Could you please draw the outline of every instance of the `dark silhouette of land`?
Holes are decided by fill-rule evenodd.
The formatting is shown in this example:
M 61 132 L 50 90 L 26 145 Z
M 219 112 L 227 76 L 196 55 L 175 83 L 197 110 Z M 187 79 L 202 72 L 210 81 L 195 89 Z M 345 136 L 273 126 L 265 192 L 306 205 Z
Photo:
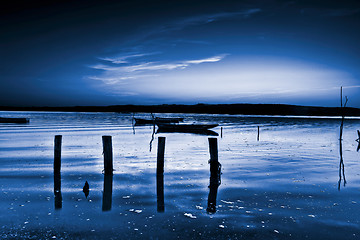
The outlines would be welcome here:
M 189 113 L 224 114 L 262 115 L 284 115 L 307 116 L 342 116 L 343 114 L 346 116 L 360 116 L 360 109 L 356 108 L 346 107 L 342 109 L 339 107 L 323 107 L 301 106 L 281 104 L 202 104 L 190 105 L 164 104 L 162 105 L 123 105 L 101 106 L 84 106 L 62 107 L 22 107 L 0 106 L 0 111 L 53 111 L 76 112 L 109 112 L 130 113 L 134 112 L 153 113 Z

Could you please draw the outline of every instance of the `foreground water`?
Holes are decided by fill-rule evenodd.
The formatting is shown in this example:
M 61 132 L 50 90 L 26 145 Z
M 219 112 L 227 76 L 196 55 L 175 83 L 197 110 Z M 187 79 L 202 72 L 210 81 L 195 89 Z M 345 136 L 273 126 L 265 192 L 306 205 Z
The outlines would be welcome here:
M 360 239 L 360 154 L 357 150 L 357 131 L 360 127 L 360 119 L 345 119 L 343 142 L 339 141 L 340 118 L 262 117 L 183 114 L 158 114 L 159 117 L 184 117 L 186 122 L 220 123 L 214 131 L 218 133 L 219 161 L 222 165 L 221 184 L 217 190 L 216 212 L 210 215 L 206 210 L 208 202 L 210 174 L 208 136 L 188 133 L 153 133 L 153 126 L 132 126 L 132 114 L 104 113 L 7 112 L 0 112 L 0 117 L 30 117 L 30 124 L 0 124 L 0 179 L 1 239 L 178 239 Z M 164 211 L 158 205 L 156 169 L 157 141 L 159 136 L 166 137 L 164 181 Z M 102 135 L 112 135 L 115 169 L 113 177 L 103 176 Z M 63 135 L 61 179 L 53 178 L 54 135 Z M 89 184 L 90 190 L 87 198 L 82 190 L 86 180 Z M 344 171 L 340 169 L 340 143 L 342 148 Z M 257 126 L 260 126 L 260 139 L 257 141 Z M 60 191 L 54 191 L 54 184 L 61 187 Z M 137 114 L 139 118 L 149 114 Z M 224 129 L 220 137 L 220 127 Z

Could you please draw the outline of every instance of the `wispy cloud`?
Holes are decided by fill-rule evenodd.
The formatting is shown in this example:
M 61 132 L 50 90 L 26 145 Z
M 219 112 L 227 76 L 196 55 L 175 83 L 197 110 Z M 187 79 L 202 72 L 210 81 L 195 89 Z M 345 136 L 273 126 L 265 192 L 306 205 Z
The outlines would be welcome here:
M 129 62 L 128 59 L 136 58 L 153 55 L 159 54 L 162 52 L 154 52 L 150 53 L 131 53 L 129 54 L 116 57 L 101 57 L 98 59 L 109 62 L 116 64 L 128 63 Z
M 220 61 L 225 58 L 228 54 L 222 54 L 206 58 L 191 60 L 178 61 L 166 62 L 151 62 L 141 63 L 129 64 L 125 66 L 111 66 L 103 64 L 98 64 L 91 66 L 92 69 L 101 70 L 104 72 L 99 76 L 91 76 L 87 78 L 101 81 L 108 85 L 121 83 L 125 83 L 129 80 L 143 78 L 156 77 L 162 71 L 180 70 L 195 65 L 206 63 L 214 63 Z
M 160 62 L 148 62 L 139 64 L 135 64 L 126 66 L 111 66 L 103 64 L 98 64 L 91 66 L 91 68 L 99 70 L 110 71 L 125 72 L 129 73 L 139 71 L 153 71 L 166 70 L 183 69 L 195 64 L 208 63 L 212 63 L 220 61 L 228 55 L 226 54 L 221 54 L 223 55 L 219 55 L 207 58 L 202 59 L 190 60 L 170 62 L 166 63 Z
M 224 12 L 212 14 L 208 14 L 195 16 L 182 19 L 169 24 L 165 25 L 161 27 L 161 31 L 178 30 L 179 30 L 188 26 L 205 24 L 209 23 L 226 19 L 234 18 L 239 17 L 244 18 L 248 18 L 257 13 L 263 11 L 259 8 L 250 8 L 252 9 L 247 9 L 235 12 Z

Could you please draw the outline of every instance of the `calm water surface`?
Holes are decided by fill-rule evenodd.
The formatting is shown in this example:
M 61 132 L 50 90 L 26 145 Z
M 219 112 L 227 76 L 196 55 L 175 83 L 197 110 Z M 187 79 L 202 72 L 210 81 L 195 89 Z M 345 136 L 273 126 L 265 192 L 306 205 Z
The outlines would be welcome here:
M 218 133 L 219 161 L 222 166 L 221 183 L 216 192 L 216 212 L 212 214 L 207 213 L 210 177 L 208 136 L 185 133 L 153 133 L 153 126 L 132 126 L 132 114 L 103 113 L 15 112 L 0 112 L 0 117 L 30 117 L 30 124 L 0 124 L 0 179 L 1 239 L 178 239 L 360 239 L 360 154 L 357 150 L 357 131 L 360 127 L 360 119 L 345 119 L 342 149 L 344 171 L 340 171 L 339 118 L 262 117 L 184 114 L 156 114 L 160 117 L 184 117 L 186 122 L 218 123 L 219 127 L 213 130 Z M 164 211 L 158 206 L 156 167 L 157 143 L 160 136 L 166 137 L 164 179 Z M 102 135 L 112 135 L 114 159 L 114 176 L 109 178 L 103 175 Z M 61 178 L 53 178 L 54 135 L 63 135 Z M 82 191 L 86 180 L 91 188 L 88 197 Z M 260 126 L 260 139 L 257 141 L 257 126 Z M 54 192 L 54 184 L 61 187 L 60 191 Z M 136 114 L 137 117 L 149 117 L 149 114 Z

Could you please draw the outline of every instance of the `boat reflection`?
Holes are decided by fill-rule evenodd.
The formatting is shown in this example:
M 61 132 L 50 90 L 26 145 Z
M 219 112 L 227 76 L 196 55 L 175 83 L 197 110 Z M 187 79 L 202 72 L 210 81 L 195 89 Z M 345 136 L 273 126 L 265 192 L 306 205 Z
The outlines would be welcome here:
M 61 185 L 61 174 L 59 173 L 55 173 L 54 176 L 54 201 L 55 209 L 61 209 L 62 207 L 62 202 Z

